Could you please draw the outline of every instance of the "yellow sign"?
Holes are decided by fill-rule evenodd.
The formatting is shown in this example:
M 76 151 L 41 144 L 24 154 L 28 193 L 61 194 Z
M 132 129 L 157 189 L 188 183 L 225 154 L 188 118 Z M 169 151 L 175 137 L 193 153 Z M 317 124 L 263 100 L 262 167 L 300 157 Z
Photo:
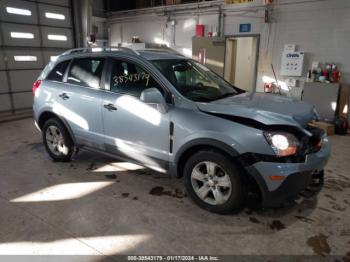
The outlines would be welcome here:
M 255 2 L 255 0 L 225 0 L 225 3 L 228 4 L 237 4 L 250 3 Z

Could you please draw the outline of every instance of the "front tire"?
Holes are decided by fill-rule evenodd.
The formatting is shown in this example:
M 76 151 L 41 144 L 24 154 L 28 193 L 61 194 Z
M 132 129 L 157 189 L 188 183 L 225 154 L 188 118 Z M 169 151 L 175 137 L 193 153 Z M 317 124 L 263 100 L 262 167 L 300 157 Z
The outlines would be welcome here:
M 199 206 L 211 212 L 222 214 L 235 213 L 241 211 L 246 198 L 246 187 L 243 181 L 243 174 L 239 167 L 230 159 L 221 153 L 213 150 L 204 150 L 198 152 L 188 159 L 184 169 L 185 185 L 189 195 Z
M 55 118 L 50 118 L 52 119 L 47 120 L 44 125 L 42 131 L 43 141 L 47 152 L 54 161 L 61 162 L 66 162 L 70 161 L 74 152 L 74 144 L 66 128 L 62 123 L 62 122 Z

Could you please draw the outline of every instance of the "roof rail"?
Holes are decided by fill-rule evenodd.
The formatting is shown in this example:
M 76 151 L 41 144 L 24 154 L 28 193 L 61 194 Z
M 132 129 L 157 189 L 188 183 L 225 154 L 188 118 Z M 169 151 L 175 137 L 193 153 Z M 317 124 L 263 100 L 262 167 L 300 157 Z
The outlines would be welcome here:
M 139 51 L 161 52 L 180 56 L 184 56 L 184 55 L 177 51 L 173 49 L 169 48 L 145 48 L 140 50 L 136 50 L 128 47 L 123 47 L 117 46 L 119 47 L 115 47 L 111 46 L 113 47 L 95 47 L 77 48 L 68 50 L 64 52 L 60 55 L 58 56 L 63 56 L 80 53 L 86 53 L 107 52 L 115 52 L 122 51 L 127 52 L 131 54 L 140 55 Z
M 169 48 L 146 48 L 139 51 L 141 51 L 159 52 L 164 52 L 170 54 L 178 55 L 180 56 L 184 56 L 184 55 L 177 51 L 173 49 Z
M 87 53 L 106 52 L 124 51 L 126 52 L 138 55 L 140 55 L 140 53 L 135 50 L 125 47 L 88 47 L 84 48 L 77 48 L 68 50 L 62 53 L 60 56 L 71 55 L 69 54 L 80 53 Z

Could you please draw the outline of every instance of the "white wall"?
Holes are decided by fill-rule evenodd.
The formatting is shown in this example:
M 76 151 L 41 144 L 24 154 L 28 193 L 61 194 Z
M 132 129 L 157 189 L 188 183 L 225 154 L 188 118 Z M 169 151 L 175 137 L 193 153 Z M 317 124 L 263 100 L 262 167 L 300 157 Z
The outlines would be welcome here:
M 239 23 L 252 23 L 252 34 L 260 34 L 260 46 L 257 87 L 257 91 L 263 91 L 262 76 L 272 76 L 270 64 L 274 64 L 278 77 L 283 80 L 279 75 L 280 62 L 284 44 L 297 44 L 299 51 L 306 51 L 305 76 L 307 69 L 311 66 L 311 62 L 315 60 L 322 62 L 333 62 L 339 64 L 344 82 L 350 82 L 350 0 L 326 0 L 322 1 L 312 0 L 277 0 L 272 12 L 271 23 L 264 23 L 264 10 L 260 0 L 252 4 L 230 5 L 222 5 L 225 15 L 223 23 L 223 33 L 227 36 L 239 35 Z M 189 54 L 191 50 L 192 37 L 195 33 L 195 26 L 197 22 L 205 24 L 207 31 L 218 26 L 218 13 L 214 7 L 210 7 L 210 14 L 204 12 L 204 8 L 201 12 L 197 10 L 189 11 L 185 14 L 181 14 L 177 11 L 170 11 L 169 20 L 175 20 L 175 43 L 173 43 L 173 33 L 174 27 L 167 20 L 168 16 L 164 16 L 160 9 L 144 9 L 140 15 L 136 15 L 135 11 L 128 13 L 118 13 L 108 19 L 110 29 L 109 34 L 111 45 L 114 45 L 122 41 L 129 42 L 132 36 L 137 35 L 144 41 L 151 42 L 162 40 L 174 48 Z M 300 78 L 302 87 L 304 78 Z

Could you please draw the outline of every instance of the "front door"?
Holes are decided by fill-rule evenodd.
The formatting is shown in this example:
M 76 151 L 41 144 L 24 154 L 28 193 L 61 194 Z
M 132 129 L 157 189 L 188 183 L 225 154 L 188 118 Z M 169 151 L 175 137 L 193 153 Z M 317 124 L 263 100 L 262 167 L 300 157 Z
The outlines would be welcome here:
M 125 61 L 113 58 L 111 61 L 109 77 L 106 78 L 109 83 L 109 91 L 104 91 L 103 102 L 103 123 L 105 135 L 105 144 L 108 152 L 118 154 L 126 157 L 158 171 L 164 172 L 169 158 L 169 112 L 160 112 L 155 105 L 146 104 L 140 100 L 140 96 L 143 90 L 154 87 L 157 88 L 164 94 L 164 90 L 153 78 L 149 73 L 140 66 L 130 61 Z

